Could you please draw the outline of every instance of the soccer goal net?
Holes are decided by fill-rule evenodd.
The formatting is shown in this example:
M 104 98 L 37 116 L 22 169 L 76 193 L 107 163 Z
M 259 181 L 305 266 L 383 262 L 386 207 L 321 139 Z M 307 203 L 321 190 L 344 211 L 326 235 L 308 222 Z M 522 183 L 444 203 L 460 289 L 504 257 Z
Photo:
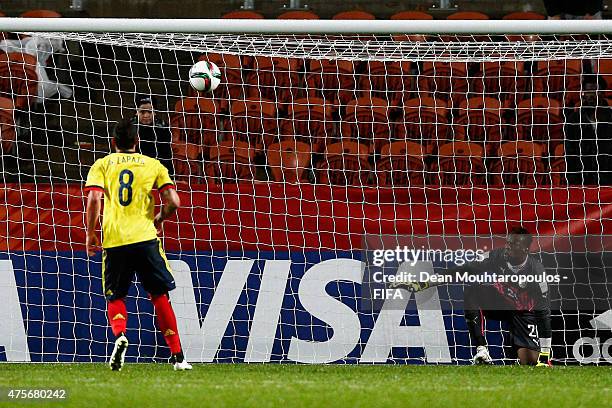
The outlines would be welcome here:
M 462 310 L 462 285 L 447 285 L 390 300 L 399 293 L 370 285 L 376 279 L 366 264 L 379 249 L 414 248 L 448 251 L 503 247 L 505 234 L 519 224 L 535 235 L 531 251 L 560 282 L 548 282 L 552 313 L 553 358 L 562 363 L 609 363 L 612 343 L 608 233 L 612 230 L 612 118 L 611 114 L 612 46 L 605 29 L 550 34 L 522 25 L 522 31 L 482 27 L 469 35 L 434 24 L 428 29 L 348 30 L 349 24 L 318 34 L 295 30 L 290 34 L 253 32 L 253 22 L 244 23 L 251 33 L 151 33 L 115 32 L 110 26 L 98 32 L 30 32 L 30 28 L 13 29 L 0 44 L 0 110 L 2 158 L 0 272 L 0 361 L 105 361 L 113 346 L 102 288 L 101 254 L 89 259 L 84 250 L 84 178 L 94 161 L 110 152 L 113 126 L 121 118 L 132 118 L 139 132 L 141 152 L 156 157 L 170 169 L 183 205 L 176 218 L 166 222 L 161 237 L 179 287 L 170 294 L 187 358 L 193 362 L 416 363 L 469 363 L 473 352 Z M 138 282 L 127 296 L 129 361 L 158 361 L 170 355 L 161 336 L 156 334 L 154 310 Z M 216 63 L 222 72 L 222 84 L 211 94 L 199 94 L 189 87 L 188 69 L 200 59 Z M 495 361 L 513 362 L 511 326 L 490 319 L 484 328 Z M 402 271 L 413 258 L 382 260 Z M 437 259 L 431 270 L 448 266 L 456 259 Z M 304 22 L 292 22 L 275 31 L 291 31 Z M 184 23 L 177 21 L 173 31 L 181 32 Z

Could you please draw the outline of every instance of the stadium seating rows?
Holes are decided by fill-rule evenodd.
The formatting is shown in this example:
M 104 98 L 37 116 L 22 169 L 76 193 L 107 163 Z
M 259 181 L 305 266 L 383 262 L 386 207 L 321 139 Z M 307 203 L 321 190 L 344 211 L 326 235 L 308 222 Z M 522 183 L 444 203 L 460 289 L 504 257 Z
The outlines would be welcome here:
M 487 156 L 481 145 L 462 141 L 449 142 L 440 146 L 436 155 L 426 156 L 426 150 L 421 144 L 405 140 L 391 142 L 383 145 L 378 159 L 372 162 L 369 148 L 365 145 L 351 140 L 345 140 L 327 145 L 322 159 L 316 161 L 310 144 L 294 140 L 283 140 L 266 148 L 267 161 L 272 180 L 290 182 L 304 181 L 308 179 L 307 170 L 314 169 L 314 176 L 319 182 L 337 185 L 394 185 L 398 186 L 415 185 L 519 185 L 526 186 L 563 184 L 564 161 L 562 145 L 558 146 L 553 156 L 545 157 L 542 144 L 524 141 L 506 142 L 500 145 L 496 155 Z M 179 180 L 187 179 L 201 183 L 203 174 L 212 177 L 221 182 L 251 182 L 257 178 L 256 151 L 249 142 L 238 140 L 224 140 L 210 147 L 207 160 L 202 158 L 203 149 L 195 144 L 193 150 L 186 148 L 183 158 L 176 154 L 175 160 Z
M 371 62 L 367 68 L 370 74 L 361 76 L 368 83 L 354 84 L 353 63 L 346 61 L 312 61 L 306 79 L 308 94 L 298 99 L 299 68 L 296 61 L 269 58 L 256 60 L 257 70 L 246 74 L 247 84 L 239 84 L 243 77 L 243 67 L 237 57 L 223 56 L 219 63 L 225 70 L 229 86 L 219 105 L 207 98 L 184 99 L 178 102 L 171 122 L 178 173 L 198 174 L 196 157 L 211 157 L 205 150 L 215 145 L 222 128 L 216 117 L 225 110 L 229 111 L 228 129 L 233 140 L 250 143 L 256 153 L 277 142 L 291 140 L 310 143 L 312 152 L 323 154 L 328 144 L 347 137 L 365 145 L 370 153 L 381 153 L 384 146 L 391 140 L 403 140 L 421 143 L 426 154 L 433 154 L 439 146 L 447 142 L 464 140 L 479 143 L 489 154 L 493 154 L 502 140 L 530 140 L 544 143 L 543 151 L 552 150 L 563 140 L 562 102 L 552 98 L 573 88 L 579 96 L 580 84 L 580 64 L 570 61 L 562 65 L 549 63 L 537 69 L 543 79 L 549 78 L 546 68 L 565 79 L 556 84 L 547 81 L 546 90 L 536 76 L 533 89 L 549 96 L 521 100 L 511 109 L 514 99 L 524 94 L 522 68 L 512 64 L 484 63 L 472 86 L 480 96 L 468 97 L 469 78 L 462 64 L 424 63 L 424 73 L 416 79 L 423 92 L 401 92 L 411 88 L 410 64 Z M 36 92 L 35 61 L 28 61 L 29 55 L 12 53 L 0 55 L 0 90 L 13 95 L 15 109 L 25 109 Z M 14 138 L 14 133 L 3 132 L 2 141 L 6 152 Z M 279 105 L 287 112 L 279 113 L 276 101 L 294 101 L 287 105 Z M 339 127 L 334 123 L 334 110 L 342 117 Z M 508 120 L 505 111 L 514 111 L 515 122 Z M 354 99 L 356 86 L 366 95 Z M 599 70 L 603 73 L 610 64 L 599 63 Z M 247 98 L 240 98 L 240 89 L 247 89 Z M 318 89 L 332 89 L 327 95 L 318 93 Z M 3 119 L 5 126 L 15 128 L 9 119 Z M 343 77 L 337 72 L 352 72 Z M 404 95 L 415 96 L 403 101 Z M 451 114 L 456 103 L 459 107 Z M 387 89 L 400 89 L 393 93 Z
M 374 15 L 368 12 L 360 10 L 351 10 L 336 13 L 331 19 L 348 20 L 354 19 L 367 20 L 373 20 L 377 18 Z M 446 19 L 453 20 L 488 20 L 489 16 L 480 12 L 460 11 L 448 15 Z M 263 15 L 257 12 L 249 10 L 236 10 L 224 14 L 221 18 L 232 19 L 265 19 Z M 433 15 L 419 11 L 401 11 L 392 15 L 390 19 L 408 20 L 429 19 L 433 19 Z M 319 19 L 320 17 L 312 11 L 292 10 L 283 13 L 276 17 L 278 19 Z M 534 12 L 514 12 L 504 16 L 503 19 L 526 20 L 538 20 L 545 19 L 545 16 Z
M 314 178 L 335 184 L 423 185 L 428 184 L 560 184 L 563 178 L 563 107 L 574 106 L 579 100 L 583 73 L 581 60 L 543 61 L 528 69 L 523 62 L 487 62 L 478 64 L 431 62 L 378 62 L 360 63 L 338 60 L 302 60 L 270 57 L 242 58 L 232 55 L 207 54 L 199 58 L 214 61 L 222 70 L 225 81 L 212 98 L 189 97 L 177 101 L 171 120 L 176 173 L 189 179 L 206 175 L 234 181 L 257 178 L 255 162 L 269 165 L 271 179 L 295 182 Z M 35 62 L 23 53 L 0 54 L 0 93 L 10 98 L 0 98 L 1 147 L 7 153 L 15 139 L 14 110 L 25 110 L 36 93 Z M 607 81 L 612 80 L 612 60 L 600 60 L 594 70 Z M 373 15 L 360 11 L 338 13 L 334 19 L 375 19 Z M 289 19 L 319 18 L 313 12 L 291 11 L 277 17 Z M 430 19 L 430 15 L 418 12 L 401 12 L 391 19 Z M 223 18 L 264 18 L 251 10 L 227 13 Z M 483 13 L 464 13 L 451 14 L 450 19 L 488 19 Z M 54 12 L 35 10 L 22 17 L 62 17 Z M 504 18 L 542 18 L 534 13 L 514 13 Z M 308 176 L 307 167 L 317 170 Z
M 350 10 L 337 13 L 331 18 L 344 20 L 357 19 L 373 20 L 377 18 L 372 14 L 368 12 L 359 10 Z M 291 10 L 282 13 L 275 18 L 280 19 L 318 19 L 320 18 L 314 11 L 298 10 Z M 19 17 L 30 18 L 59 18 L 63 16 L 58 11 L 42 9 L 33 9 L 21 13 Z M 236 10 L 223 14 L 222 18 L 229 19 L 265 19 L 263 15 L 255 11 L 249 10 Z M 395 13 L 389 19 L 413 20 L 424 19 L 433 19 L 433 15 L 420 11 L 404 11 Z M 478 12 L 467 12 L 463 11 L 450 14 L 446 19 L 455 20 L 483 20 L 490 19 L 488 15 Z M 546 17 L 538 13 L 532 12 L 514 12 L 504 16 L 503 19 L 545 19 Z M 6 17 L 4 13 L 0 12 L 0 17 Z
M 487 62 L 478 64 L 431 62 L 422 63 L 373 61 L 359 64 L 341 60 L 316 60 L 306 61 L 283 58 L 259 58 L 244 59 L 231 55 L 208 54 L 201 56 L 200 60 L 210 60 L 219 65 L 226 79 L 212 99 L 192 97 L 191 106 L 205 103 L 199 119 L 186 119 L 200 114 L 195 108 L 191 113 L 177 107 L 173 130 L 178 151 L 184 151 L 184 143 L 195 143 L 200 147 L 190 155 L 177 154 L 177 161 L 190 162 L 190 166 L 178 164 L 176 169 L 184 169 L 189 174 L 206 174 L 206 167 L 194 172 L 193 158 L 206 161 L 230 156 L 209 154 L 209 150 L 218 148 L 217 141 L 229 145 L 239 142 L 246 148 L 236 150 L 232 159 L 247 163 L 268 163 L 274 180 L 281 176 L 270 156 L 272 147 L 307 144 L 310 160 L 295 160 L 295 149 L 288 151 L 293 163 L 307 163 L 318 171 L 316 178 L 341 184 L 394 183 L 412 180 L 411 176 L 382 176 L 377 173 L 386 169 L 396 169 L 389 153 L 408 143 L 411 151 L 422 150 L 419 161 L 430 163 L 421 171 L 440 172 L 448 177 L 453 164 L 463 169 L 461 152 L 473 151 L 479 159 L 469 159 L 475 168 L 490 167 L 488 174 L 503 173 L 503 176 L 481 180 L 474 176 L 478 171 L 467 172 L 470 182 L 511 184 L 512 180 L 522 183 L 560 183 L 563 177 L 550 177 L 550 170 L 559 170 L 559 149 L 563 147 L 564 108 L 572 108 L 579 101 L 583 74 L 581 60 L 541 62 L 532 67 L 532 75 L 523 62 Z M 423 183 L 461 183 L 461 180 L 437 179 L 421 175 Z M 512 156 L 506 141 L 522 147 Z M 514 169 L 525 170 L 528 161 L 534 168 L 521 176 Z M 455 143 L 448 160 L 437 161 Z M 330 146 L 348 146 L 343 156 Z M 601 74 L 612 66 L 603 62 L 598 65 Z M 471 149 L 458 148 L 458 142 L 466 142 Z M 239 175 L 256 174 L 243 168 Z M 341 177 L 336 170 L 338 165 L 343 165 Z M 362 150 L 368 153 L 365 159 L 360 156 Z M 507 157 L 516 157 L 511 164 Z M 409 164 L 414 165 L 417 161 L 410 159 Z M 304 179 L 304 171 L 297 179 Z

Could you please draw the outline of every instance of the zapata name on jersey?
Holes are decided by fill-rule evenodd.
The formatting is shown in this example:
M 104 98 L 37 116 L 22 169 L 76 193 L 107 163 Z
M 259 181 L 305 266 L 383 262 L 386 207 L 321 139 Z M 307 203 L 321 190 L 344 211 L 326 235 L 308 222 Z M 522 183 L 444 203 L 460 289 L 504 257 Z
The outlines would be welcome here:
M 109 165 L 113 165 L 131 163 L 144 165 L 145 164 L 143 156 L 129 155 L 119 155 L 115 160 L 113 159 L 109 159 L 108 163 Z

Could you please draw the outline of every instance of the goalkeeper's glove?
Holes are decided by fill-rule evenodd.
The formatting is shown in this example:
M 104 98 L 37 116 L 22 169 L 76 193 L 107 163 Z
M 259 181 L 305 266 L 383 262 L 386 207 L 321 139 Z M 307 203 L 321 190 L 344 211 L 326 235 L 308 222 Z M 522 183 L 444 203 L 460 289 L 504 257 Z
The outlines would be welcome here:
M 550 367 L 553 365 L 552 364 L 550 356 L 550 351 L 541 351 L 539 355 L 537 364 L 535 365 L 538 367 Z
M 429 282 L 394 282 L 390 284 L 391 288 L 402 288 L 407 290 L 412 293 L 419 292 L 426 289 L 430 287 L 430 286 Z

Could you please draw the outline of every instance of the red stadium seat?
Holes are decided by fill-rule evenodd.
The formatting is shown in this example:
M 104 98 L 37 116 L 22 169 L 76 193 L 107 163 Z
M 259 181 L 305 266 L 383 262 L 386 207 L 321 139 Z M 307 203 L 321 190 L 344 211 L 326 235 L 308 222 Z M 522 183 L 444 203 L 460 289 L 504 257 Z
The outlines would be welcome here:
M 424 158 L 426 151 L 422 145 L 404 140 L 391 143 L 383 146 L 381 150 L 381 158 L 376 167 L 377 184 L 381 185 L 398 186 L 421 186 L 426 184 L 426 168 Z
M 430 14 L 419 11 L 403 11 L 394 14 L 389 18 L 392 20 L 432 20 L 435 18 Z
M 519 140 L 538 142 L 546 145 L 546 151 L 553 151 L 556 146 L 564 140 L 562 113 L 560 102 L 554 99 L 545 97 L 536 97 L 521 101 L 516 110 L 516 132 Z
M 377 18 L 372 14 L 364 11 L 358 10 L 353 11 L 348 11 L 340 12 L 336 14 L 331 18 L 334 20 L 374 20 Z
M 297 183 L 303 180 L 305 174 L 305 170 L 309 167 L 311 158 L 311 152 L 310 145 L 302 142 L 285 140 L 273 145 L 269 146 L 267 150 L 267 154 L 268 166 L 270 167 L 272 175 L 274 181 L 283 181 L 289 183 Z
M 364 144 L 371 146 L 374 150 L 379 151 L 382 145 L 389 142 L 391 134 L 391 125 L 389 122 L 389 111 L 390 107 L 386 101 L 380 98 L 374 98 L 362 97 L 349 102 L 346 108 L 346 114 L 341 125 L 341 137 L 344 139 L 349 138 Z
M 502 144 L 498 151 L 500 159 L 491 166 L 492 183 L 495 185 L 513 185 L 531 187 L 545 184 L 546 176 L 542 159 L 544 148 L 536 143 L 524 141 L 514 141 Z
M 59 13 L 55 11 L 51 10 L 39 9 L 34 9 L 36 10 L 31 10 L 21 13 L 20 17 L 27 18 L 59 18 L 63 16 Z
M 374 97 L 379 97 L 385 99 L 393 104 L 398 105 L 406 96 L 410 94 L 412 85 L 412 76 L 410 75 L 411 61 L 369 61 L 367 64 L 368 75 L 361 75 L 359 88 Z
M 452 107 L 458 107 L 467 97 L 467 92 L 469 88 L 468 69 L 468 64 L 465 62 L 455 62 L 451 63 L 443 62 L 432 62 L 428 61 L 423 63 L 423 70 L 418 78 L 418 92 L 424 91 L 429 93 L 436 98 L 441 98 L 452 102 Z
M 394 14 L 389 18 L 392 20 L 433 20 L 433 16 L 427 13 L 418 11 L 403 11 Z M 409 35 L 402 34 L 398 35 L 394 35 L 393 38 L 396 41 L 409 41 L 414 42 L 425 41 L 427 40 L 427 36 L 420 34 L 415 34 Z
M 480 64 L 480 69 L 473 81 L 473 89 L 475 94 L 486 94 L 486 96 L 496 98 L 505 101 L 512 101 L 516 99 L 520 99 L 524 93 L 526 84 L 525 77 L 525 65 L 523 61 L 505 61 L 503 62 L 497 61 L 495 62 L 484 62 Z
M 220 126 L 217 119 L 220 110 L 214 102 L 207 98 L 195 98 L 190 97 L 179 100 L 175 105 L 175 113 L 171 115 L 170 123 L 175 172 L 179 175 L 186 176 L 191 182 L 197 182 L 193 177 L 199 178 L 202 174 L 201 163 L 202 158 L 208 155 L 209 148 L 216 144 L 217 137 Z
M 325 103 L 323 99 L 314 97 L 306 97 L 308 98 L 297 99 L 290 105 L 288 110 L 287 119 L 282 121 L 280 131 L 282 140 L 297 141 L 307 143 L 312 146 L 311 150 L 318 153 L 322 153 L 325 149 L 326 144 L 331 140 L 334 135 L 334 126 L 331 106 Z
M 309 66 L 308 73 L 306 78 L 308 95 L 321 96 L 328 102 L 334 105 L 345 105 L 351 100 L 358 96 L 356 89 L 357 87 L 354 62 L 342 60 L 311 60 Z
M 62 16 L 61 14 L 55 11 L 51 10 L 39 9 L 31 10 L 22 13 L 19 17 L 26 18 L 61 18 Z M 25 38 L 30 36 L 24 34 L 20 34 L 19 37 L 21 38 Z
M 489 16 L 485 14 L 480 12 L 466 11 L 460 11 L 449 15 L 445 18 L 448 20 L 489 20 Z M 488 41 L 489 37 L 485 35 L 472 36 L 466 35 L 455 35 L 453 36 L 442 36 L 442 41 L 467 41 L 471 40 L 480 41 Z
M 358 10 L 352 11 L 346 11 L 335 14 L 332 18 L 334 20 L 374 20 L 377 18 L 372 14 L 364 11 Z M 358 39 L 364 41 L 375 39 L 375 35 L 368 35 L 364 34 L 360 35 L 356 35 L 344 34 L 341 38 L 350 39 Z M 330 36 L 329 38 L 334 38 L 334 36 Z
M 217 183 L 229 183 L 250 182 L 254 179 L 255 171 L 253 164 L 255 152 L 251 146 L 246 142 L 235 140 L 229 140 L 220 142 L 215 146 L 210 149 L 210 159 L 206 165 L 206 173 L 208 177 L 213 177 Z
M 0 95 L 13 99 L 16 109 L 26 109 L 29 105 L 36 98 L 38 91 L 38 77 L 36 71 L 36 66 L 37 62 L 36 57 L 28 54 L 16 53 L 11 53 L 7 54 L 0 54 Z
M 448 127 L 448 116 L 447 104 L 445 101 L 428 97 L 421 97 L 412 99 L 405 101 L 404 105 L 402 121 L 395 124 L 394 129 L 395 138 L 416 142 L 424 146 L 426 154 L 430 154 L 436 149 L 438 144 L 442 144 L 446 143 Z
M 254 11 L 246 10 L 235 10 L 237 11 L 232 11 L 224 14 L 222 17 L 224 19 L 264 19 L 265 17 L 261 14 Z
M 545 20 L 546 18 L 547 17 L 539 13 L 528 11 L 526 12 L 516 12 L 510 13 L 506 15 L 501 19 L 505 20 Z
M 14 114 L 14 102 L 10 99 L 0 97 L 0 153 L 4 155 L 10 153 L 16 140 L 16 132 Z
M 309 11 L 295 10 L 291 10 L 293 11 L 288 11 L 278 16 L 277 19 L 303 20 L 310 20 L 319 19 L 320 17 L 313 12 Z
M 279 104 L 279 109 L 285 111 L 282 107 L 284 103 L 289 103 L 298 97 L 300 78 L 301 60 L 292 58 L 270 57 L 259 56 L 254 58 L 253 70 L 246 74 L 245 82 L 246 94 L 248 98 L 263 98 L 275 101 Z
M 242 73 L 243 63 L 238 55 L 209 53 L 199 57 L 199 61 L 209 61 L 215 63 L 221 71 L 222 75 L 222 80 L 220 86 L 214 92 L 215 97 L 217 97 L 222 100 L 227 100 L 228 98 L 231 100 L 238 99 L 241 95 L 244 84 L 242 77 Z M 223 108 L 227 108 L 227 106 L 222 106 Z
M 173 143 L 172 149 L 173 151 L 173 164 L 175 172 L 175 179 L 178 181 L 196 184 L 200 184 L 203 173 L 202 163 L 203 159 L 203 149 L 201 145 L 189 143 Z
M 455 140 L 462 140 L 472 142 L 481 143 L 488 152 L 492 148 L 497 149 L 502 136 L 502 116 L 503 112 L 501 102 L 497 99 L 480 96 L 476 96 L 464 101 L 459 108 L 459 113 L 454 125 L 455 135 Z
M 476 185 L 482 185 L 486 184 L 486 171 L 483 161 L 484 148 L 477 144 L 466 142 L 457 141 L 442 145 L 438 149 L 438 153 L 436 159 L 430 167 L 431 183 L 438 185 L 451 185 L 455 186 Z
M 326 151 L 324 160 L 320 163 L 318 169 L 319 181 L 324 184 L 340 185 L 347 186 L 360 186 L 367 185 L 370 174 L 370 165 L 368 161 L 369 147 L 352 141 L 341 141 L 341 142 L 328 145 Z
M 485 14 L 480 12 L 466 11 L 460 11 L 451 14 L 445 18 L 448 20 L 489 20 L 489 16 Z
M 232 101 L 229 128 L 232 132 L 235 139 L 249 143 L 257 150 L 265 149 L 270 145 L 278 142 L 277 104 L 273 101 L 264 99 L 248 99 Z M 226 123 L 225 130 L 229 129 Z
M 220 124 L 217 120 L 220 110 L 216 104 L 208 98 L 200 97 L 190 97 L 179 100 L 175 105 L 175 112 L 171 117 L 170 124 L 174 143 L 183 142 L 196 144 L 206 148 L 216 144 L 218 133 L 220 129 Z
M 530 12 L 515 12 L 508 14 L 503 17 L 504 20 L 545 20 L 546 16 L 538 13 L 528 11 Z M 532 35 L 504 35 L 508 41 L 516 42 L 521 41 L 528 42 L 537 41 L 541 38 L 537 35 Z
M 565 102 L 565 106 L 574 106 L 580 99 L 582 67 L 582 60 L 548 60 L 544 61 L 539 61 L 537 65 L 537 71 L 533 80 L 533 88 L 536 93 L 544 93 L 550 98 L 555 98 L 562 102 Z

